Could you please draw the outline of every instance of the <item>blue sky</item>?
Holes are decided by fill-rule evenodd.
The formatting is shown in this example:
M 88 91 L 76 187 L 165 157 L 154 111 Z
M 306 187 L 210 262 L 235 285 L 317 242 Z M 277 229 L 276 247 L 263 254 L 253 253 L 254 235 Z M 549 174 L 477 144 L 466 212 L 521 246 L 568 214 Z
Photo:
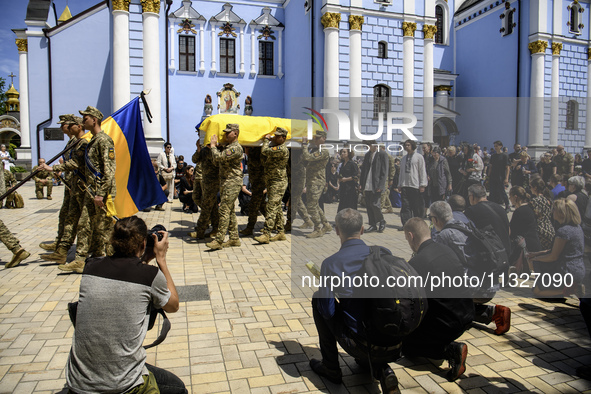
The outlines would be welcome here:
M 19 90 L 18 81 L 19 66 L 18 59 L 18 50 L 15 43 L 16 36 L 11 29 L 18 28 L 26 28 L 24 21 L 25 19 L 28 0 L 0 0 L 0 77 L 4 78 L 7 82 L 6 90 L 10 84 L 10 79 L 8 76 L 11 72 L 15 74 L 14 82 L 15 88 Z M 100 2 L 102 0 L 54 0 L 58 18 L 61 15 L 67 4 L 73 16 Z

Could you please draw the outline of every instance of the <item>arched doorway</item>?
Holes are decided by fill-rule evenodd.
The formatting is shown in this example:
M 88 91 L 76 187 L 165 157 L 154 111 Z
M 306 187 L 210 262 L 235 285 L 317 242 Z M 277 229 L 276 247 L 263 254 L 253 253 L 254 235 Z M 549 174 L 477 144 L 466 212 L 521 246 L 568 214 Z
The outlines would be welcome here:
M 434 123 L 433 130 L 433 139 L 434 143 L 439 144 L 439 146 L 444 147 L 455 144 L 455 136 L 458 135 L 458 131 L 457 126 L 453 120 L 449 118 L 445 117 L 437 118 Z

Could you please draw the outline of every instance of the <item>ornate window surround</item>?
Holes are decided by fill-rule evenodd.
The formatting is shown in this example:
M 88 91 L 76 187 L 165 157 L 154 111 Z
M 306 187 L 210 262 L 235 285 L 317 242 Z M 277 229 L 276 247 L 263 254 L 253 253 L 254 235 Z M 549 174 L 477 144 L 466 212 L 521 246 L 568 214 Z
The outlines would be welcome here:
M 178 36 L 182 34 L 193 34 L 199 37 L 199 52 L 196 51 L 195 65 L 197 70 L 197 64 L 199 64 L 198 72 L 202 74 L 205 72 L 204 57 L 204 26 L 207 20 L 191 6 L 191 0 L 183 0 L 183 6 L 168 15 L 169 33 L 169 71 L 174 72 L 176 68 L 175 58 L 177 54 L 177 50 L 174 45 L 178 42 Z M 186 20 L 193 26 L 188 26 L 189 30 L 185 30 L 182 26 Z M 194 29 L 197 25 L 199 30 Z
M 449 24 L 450 26 L 450 12 L 448 3 L 444 0 L 436 0 L 435 7 L 439 6 L 442 8 L 443 12 L 443 41 L 442 43 L 435 42 L 436 45 L 442 45 L 449 46 L 450 29 Z
M 217 62 L 218 56 L 216 53 L 216 48 L 219 47 L 219 40 L 216 38 L 224 34 L 219 31 L 226 23 L 230 23 L 233 27 L 239 31 L 238 36 L 236 39 L 236 46 L 239 51 L 239 74 L 229 74 L 242 76 L 245 74 L 244 65 L 244 34 L 246 26 L 246 22 L 232 11 L 233 6 L 226 2 L 223 6 L 223 11 L 209 19 L 209 22 L 211 26 L 211 73 L 215 75 L 218 72 L 217 67 Z
M 259 59 L 258 45 L 255 45 L 257 40 L 261 40 L 259 37 L 263 34 L 263 30 L 270 28 L 274 33 L 277 32 L 277 38 L 274 42 L 274 55 L 277 54 L 274 58 L 275 65 L 273 70 L 277 70 L 274 76 L 263 76 L 268 78 L 276 76 L 280 79 L 284 76 L 283 69 L 282 44 L 282 37 L 284 29 L 284 25 L 270 14 L 271 9 L 267 7 L 262 9 L 262 14 L 257 18 L 250 22 L 251 46 L 250 76 L 253 77 L 258 74 L 255 62 Z
M 501 13 L 500 17 L 501 21 L 501 26 L 500 33 L 505 36 L 512 34 L 514 30 L 514 27 L 516 27 L 516 23 L 515 18 L 516 8 L 511 8 L 511 5 L 509 1 L 505 1 L 505 10 Z
M 569 33 L 577 35 L 581 35 L 584 25 L 582 22 L 582 18 L 580 14 L 584 13 L 584 8 L 580 5 L 578 0 L 574 0 L 567 8 L 568 14 L 568 18 L 567 25 L 569 28 Z
M 570 130 L 578 130 L 579 128 L 578 122 L 579 118 L 579 103 L 574 99 L 572 99 L 567 102 L 566 123 L 565 129 Z

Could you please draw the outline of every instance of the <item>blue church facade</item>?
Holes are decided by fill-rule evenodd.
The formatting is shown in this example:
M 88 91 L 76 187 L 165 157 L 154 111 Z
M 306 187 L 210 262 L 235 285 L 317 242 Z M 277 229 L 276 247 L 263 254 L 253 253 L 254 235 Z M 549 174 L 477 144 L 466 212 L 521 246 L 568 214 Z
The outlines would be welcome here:
M 573 153 L 591 145 L 591 128 L 588 121 L 589 26 L 589 3 L 581 1 L 508 0 L 314 0 L 271 0 L 231 2 L 196 0 L 116 0 L 99 2 L 93 7 L 64 21 L 57 21 L 51 0 L 30 0 L 24 29 L 15 29 L 21 65 L 21 146 L 18 157 L 35 163 L 38 157 L 51 157 L 64 147 L 56 130 L 59 113 L 72 113 L 93 104 L 107 116 L 144 90 L 150 92 L 147 96 L 154 122 L 143 122 L 150 153 L 157 154 L 165 140 L 172 142 L 176 153 L 189 157 L 194 150 L 195 126 L 205 117 L 216 113 L 302 118 L 304 105 L 361 114 L 361 120 L 353 117 L 350 128 L 373 134 L 386 111 L 412 113 L 418 120 L 411 132 L 421 141 L 445 145 L 466 140 L 490 147 L 497 138 L 509 145 L 516 141 L 531 147 L 534 154 L 562 143 Z M 329 139 L 338 140 L 334 116 L 327 113 Z M 392 143 L 406 138 L 399 129 L 395 131 Z

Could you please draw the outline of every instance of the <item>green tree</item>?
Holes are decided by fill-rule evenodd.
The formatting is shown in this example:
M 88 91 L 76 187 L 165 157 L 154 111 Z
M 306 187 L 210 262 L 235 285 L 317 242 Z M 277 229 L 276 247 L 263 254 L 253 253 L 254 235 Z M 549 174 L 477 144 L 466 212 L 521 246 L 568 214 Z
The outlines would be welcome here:
M 6 113 L 6 102 L 7 98 L 5 92 L 6 85 L 6 81 L 4 78 L 0 77 L 0 115 L 2 115 Z

